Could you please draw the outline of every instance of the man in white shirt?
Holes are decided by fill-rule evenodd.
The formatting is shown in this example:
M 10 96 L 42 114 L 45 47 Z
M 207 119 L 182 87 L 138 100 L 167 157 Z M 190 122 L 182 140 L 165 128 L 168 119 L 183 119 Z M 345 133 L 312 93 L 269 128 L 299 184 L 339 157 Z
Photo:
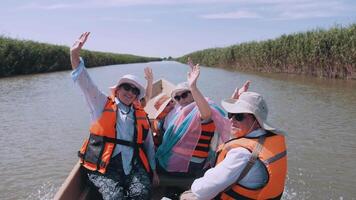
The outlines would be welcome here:
M 283 193 L 285 179 L 287 168 L 286 149 L 284 136 L 275 128 L 267 123 L 267 118 L 268 108 L 263 98 L 260 94 L 252 92 L 243 92 L 238 99 L 229 99 L 222 101 L 223 108 L 228 111 L 228 117 L 231 123 L 231 132 L 234 138 L 224 144 L 218 149 L 217 161 L 215 167 L 208 170 L 203 177 L 195 180 L 191 186 L 191 190 L 182 194 L 181 199 L 197 199 L 202 200 L 215 199 L 280 199 Z

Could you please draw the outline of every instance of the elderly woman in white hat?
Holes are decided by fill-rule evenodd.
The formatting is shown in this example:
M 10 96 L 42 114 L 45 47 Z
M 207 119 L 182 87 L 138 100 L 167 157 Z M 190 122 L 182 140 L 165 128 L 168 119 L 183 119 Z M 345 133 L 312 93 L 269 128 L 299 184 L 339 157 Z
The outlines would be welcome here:
M 98 189 L 104 199 L 124 199 L 124 196 L 129 199 L 150 199 L 151 193 L 151 176 L 153 178 L 154 183 L 158 184 L 158 177 L 155 170 L 154 148 L 152 136 L 149 130 L 149 125 L 146 114 L 138 101 L 144 96 L 145 90 L 135 75 L 126 75 L 120 78 L 117 84 L 110 88 L 112 93 L 108 96 L 101 92 L 93 82 L 84 66 L 84 62 L 79 56 L 80 51 L 89 36 L 89 32 L 84 32 L 74 44 L 70 50 L 71 56 L 71 64 L 73 69 L 72 76 L 73 80 L 80 88 L 84 95 L 89 108 L 92 122 L 90 128 L 90 136 L 84 143 L 78 154 L 82 165 L 87 170 L 89 179 Z
M 191 191 L 183 193 L 180 199 L 274 199 L 280 199 L 283 193 L 287 168 L 286 147 L 284 135 L 279 131 L 267 122 L 268 109 L 265 100 L 260 94 L 253 92 L 245 92 L 240 95 L 238 99 L 228 99 L 222 101 L 222 106 L 228 113 L 228 117 L 231 123 L 231 132 L 234 138 L 219 147 L 217 154 L 217 161 L 215 167 L 208 170 L 203 177 L 195 180 L 191 187 Z
M 222 132 L 217 133 L 215 115 L 223 116 L 222 110 L 213 102 L 205 98 L 197 87 L 197 81 L 200 74 L 200 69 L 199 65 L 191 65 L 191 71 L 188 73 L 187 82 L 178 84 L 171 94 L 171 98 L 176 102 L 176 106 L 172 109 L 165 119 L 164 123 L 168 125 L 165 130 L 162 143 L 158 148 L 156 154 L 156 159 L 159 164 L 158 169 L 171 175 L 186 176 L 196 177 L 201 176 L 205 167 L 209 166 L 211 159 L 212 147 L 215 144 L 213 138 L 216 137 L 216 140 L 224 141 L 228 139 L 228 133 L 224 134 Z

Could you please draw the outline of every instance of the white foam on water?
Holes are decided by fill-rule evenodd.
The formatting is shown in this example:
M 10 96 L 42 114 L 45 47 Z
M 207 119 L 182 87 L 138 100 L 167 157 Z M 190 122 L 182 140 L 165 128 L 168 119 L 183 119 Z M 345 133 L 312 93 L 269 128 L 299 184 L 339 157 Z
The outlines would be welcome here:
M 58 189 L 58 187 L 54 184 L 51 182 L 46 182 L 36 188 L 35 189 L 32 193 L 30 193 L 26 199 L 29 200 L 51 200 L 53 199 L 55 194 Z

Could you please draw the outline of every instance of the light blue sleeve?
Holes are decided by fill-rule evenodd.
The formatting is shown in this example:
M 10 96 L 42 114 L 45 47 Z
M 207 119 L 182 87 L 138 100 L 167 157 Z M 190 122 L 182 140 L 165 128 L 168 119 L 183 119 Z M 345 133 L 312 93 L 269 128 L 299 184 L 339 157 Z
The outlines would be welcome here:
M 154 170 L 156 169 L 155 154 L 154 144 L 153 142 L 152 133 L 150 129 L 148 133 L 148 134 L 144 143 L 144 147 L 147 153 L 148 158 L 150 165 L 153 171 Z
M 231 150 L 227 153 L 226 158 L 220 163 L 213 168 L 209 169 L 204 175 L 204 176 L 194 181 L 191 187 L 192 192 L 200 199 L 212 199 L 218 194 L 229 186 L 236 181 L 240 174 L 242 170 L 246 165 L 248 161 L 251 154 L 247 149 L 239 147 Z
M 107 100 L 107 96 L 100 91 L 96 85 L 95 85 L 85 67 L 84 61 L 81 57 L 80 62 L 77 68 L 72 71 L 71 75 L 73 80 L 76 85 L 78 85 L 84 96 L 90 111 L 91 120 L 94 121 L 98 119 L 100 117 L 105 105 Z
M 84 60 L 80 57 L 80 62 L 76 69 L 73 70 L 71 74 L 73 81 L 76 82 L 79 76 L 85 68 Z

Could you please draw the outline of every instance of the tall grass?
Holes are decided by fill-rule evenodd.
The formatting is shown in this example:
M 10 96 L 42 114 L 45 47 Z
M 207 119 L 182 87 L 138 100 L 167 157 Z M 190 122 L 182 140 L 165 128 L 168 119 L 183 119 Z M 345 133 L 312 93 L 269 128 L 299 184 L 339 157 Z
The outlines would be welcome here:
M 18 40 L 0 36 L 0 77 L 24 74 L 38 73 L 65 70 L 71 69 L 70 64 L 69 47 L 36 42 L 25 40 Z M 91 67 L 118 64 L 141 62 L 155 61 L 162 60 L 159 58 L 153 58 L 124 54 L 119 54 L 99 52 L 84 50 L 81 54 L 86 61 L 86 66 Z
M 329 78 L 356 79 L 356 24 L 352 24 L 347 27 L 336 26 L 328 30 L 318 29 L 302 33 L 298 33 L 287 35 L 283 35 L 276 39 L 271 39 L 266 41 L 256 42 L 256 41 L 239 44 L 224 48 L 215 48 L 194 52 L 176 59 L 181 62 L 186 62 L 187 58 L 191 57 L 194 62 L 200 63 L 209 66 L 222 67 L 235 70 L 269 72 L 276 72 L 302 74 Z

